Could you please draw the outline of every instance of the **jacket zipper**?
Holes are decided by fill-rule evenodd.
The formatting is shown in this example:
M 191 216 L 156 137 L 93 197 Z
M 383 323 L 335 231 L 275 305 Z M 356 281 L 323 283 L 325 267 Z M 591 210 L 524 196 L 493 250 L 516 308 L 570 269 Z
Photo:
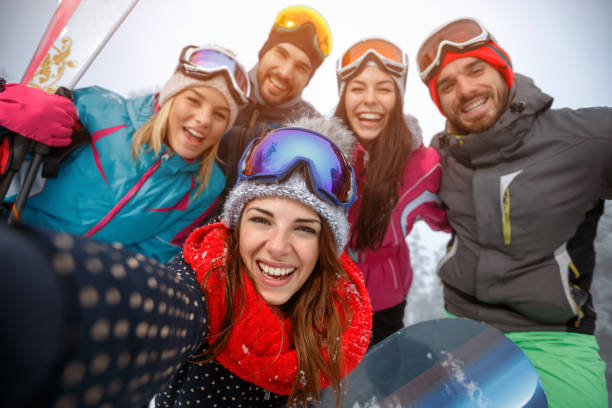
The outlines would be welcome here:
M 507 188 L 504 193 L 502 204 L 502 225 L 504 241 L 504 245 L 510 245 L 511 241 L 511 234 L 510 211 L 510 197 L 509 188 Z
M 504 242 L 505 245 L 511 245 L 511 231 L 510 208 L 510 185 L 517 175 L 518 176 L 522 171 L 522 169 L 517 171 L 500 177 L 500 202 L 502 222 L 502 230 Z

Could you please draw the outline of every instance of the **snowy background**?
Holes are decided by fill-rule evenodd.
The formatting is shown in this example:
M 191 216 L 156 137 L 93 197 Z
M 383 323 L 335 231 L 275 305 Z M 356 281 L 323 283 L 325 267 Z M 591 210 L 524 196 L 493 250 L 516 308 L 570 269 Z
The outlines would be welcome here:
M 304 97 L 324 113 L 332 112 L 338 100 L 334 66 L 342 52 L 355 41 L 370 36 L 381 36 L 397 43 L 408 53 L 413 67 L 414 56 L 421 42 L 434 28 L 451 19 L 466 16 L 476 17 L 488 27 L 511 57 L 516 71 L 531 76 L 544 91 L 555 97 L 554 107 L 612 106 L 612 57 L 609 51 L 612 37 L 612 3 L 608 0 L 518 0 L 494 3 L 487 0 L 434 0 L 424 1 L 402 0 L 298 0 L 294 3 L 307 4 L 322 13 L 330 24 L 334 42 L 331 57 L 324 62 L 304 92 Z M 216 43 L 232 49 L 248 69 L 256 62 L 259 49 L 265 40 L 275 15 L 282 8 L 295 2 L 285 0 L 233 1 L 187 0 L 141 0 L 76 86 L 100 85 L 130 97 L 159 89 L 175 68 L 178 54 L 184 45 Z M 0 75 L 15 83 L 20 80 L 59 0 L 1 0 L 0 5 Z M 415 279 L 406 310 L 406 324 L 442 316 L 443 311 L 440 285 L 435 273 L 436 262 L 442 256 L 447 234 L 430 232 L 424 223 L 418 223 L 408 240 L 411 248 Z M 593 285 L 596 307 L 599 313 L 597 334 L 603 355 L 608 363 L 609 384 L 612 384 L 612 204 L 607 202 L 607 213 L 601 221 L 597 240 L 598 262 Z M 415 70 L 410 69 L 404 109 L 419 118 L 426 145 L 435 132 L 443 128 L 444 120 L 431 101 Z

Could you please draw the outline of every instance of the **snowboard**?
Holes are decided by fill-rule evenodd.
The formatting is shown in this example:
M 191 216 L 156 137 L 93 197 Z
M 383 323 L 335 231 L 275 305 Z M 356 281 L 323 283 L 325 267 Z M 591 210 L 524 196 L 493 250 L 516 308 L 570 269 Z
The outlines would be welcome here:
M 400 330 L 374 346 L 367 352 L 362 361 L 342 382 L 347 391 L 342 407 L 358 408 L 439 407 L 518 407 L 541 408 L 548 406 L 544 392 L 535 368 L 518 346 L 505 337 L 502 332 L 488 325 L 464 318 L 446 318 L 421 322 Z M 321 399 L 317 407 L 335 407 L 336 393 L 328 387 L 322 391 Z

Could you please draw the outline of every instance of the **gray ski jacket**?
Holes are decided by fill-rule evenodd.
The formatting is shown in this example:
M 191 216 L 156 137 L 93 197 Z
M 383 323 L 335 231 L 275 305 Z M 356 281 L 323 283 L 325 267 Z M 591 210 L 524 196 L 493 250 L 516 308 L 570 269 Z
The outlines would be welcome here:
M 603 200 L 612 198 L 612 108 L 550 109 L 553 99 L 536 87 L 530 78 L 517 74 L 506 110 L 492 128 L 480 133 L 460 137 L 440 132 L 431 143 L 441 153 L 443 170 L 439 196 L 445 207 L 454 233 L 446 255 L 439 263 L 438 272 L 443 283 L 446 308 L 450 313 L 488 323 L 505 332 L 538 330 L 553 331 L 572 331 L 592 334 L 596 325 L 590 289 L 595 260 L 593 243 L 599 218 L 603 212 Z

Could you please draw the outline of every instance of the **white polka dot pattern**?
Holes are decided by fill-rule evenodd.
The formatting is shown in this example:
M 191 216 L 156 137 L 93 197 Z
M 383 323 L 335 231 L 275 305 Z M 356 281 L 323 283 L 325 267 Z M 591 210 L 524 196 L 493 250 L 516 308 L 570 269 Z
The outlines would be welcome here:
M 201 290 L 191 270 L 183 268 L 172 268 L 124 249 L 118 245 L 111 245 L 58 233 L 50 239 L 55 252 L 51 255 L 51 262 L 65 297 L 65 308 L 68 312 L 64 324 L 65 344 L 74 346 L 73 352 L 66 354 L 63 368 L 58 373 L 54 390 L 56 397 L 50 407 L 99 407 L 144 406 L 199 347 L 206 333 L 207 327 L 205 304 Z

